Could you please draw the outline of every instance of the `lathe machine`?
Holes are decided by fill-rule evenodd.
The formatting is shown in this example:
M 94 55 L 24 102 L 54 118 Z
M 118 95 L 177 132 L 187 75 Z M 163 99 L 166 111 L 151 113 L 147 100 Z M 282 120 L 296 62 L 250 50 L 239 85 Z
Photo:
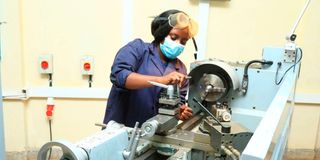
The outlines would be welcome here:
M 48 150 L 53 147 L 61 148 L 60 159 L 65 160 L 69 159 L 80 160 L 95 160 L 110 159 L 114 160 L 127 159 L 181 159 L 185 160 L 194 159 L 266 159 L 267 155 L 271 159 L 277 159 L 282 158 L 289 129 L 290 118 L 292 114 L 292 104 L 288 105 L 287 100 L 294 100 L 293 95 L 298 74 L 302 53 L 301 49 L 271 48 L 263 48 L 262 60 L 255 60 L 248 62 L 229 62 L 213 59 L 192 62 L 189 77 L 188 105 L 194 110 L 194 116 L 189 120 L 182 122 L 177 120 L 175 116 L 179 107 L 179 87 L 163 85 L 164 91 L 159 100 L 159 114 L 142 124 L 140 129 L 138 123 L 133 129 L 114 122 L 107 124 L 105 129 L 75 144 L 65 141 L 54 141 L 46 143 L 39 151 L 38 160 L 46 159 Z

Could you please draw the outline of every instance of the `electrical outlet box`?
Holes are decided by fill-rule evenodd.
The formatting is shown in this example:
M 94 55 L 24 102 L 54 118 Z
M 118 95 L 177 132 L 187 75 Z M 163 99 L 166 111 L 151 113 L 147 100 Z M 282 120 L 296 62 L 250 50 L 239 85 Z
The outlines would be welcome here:
M 288 63 L 292 63 L 295 62 L 296 58 L 296 48 L 297 48 L 295 43 L 290 42 L 286 44 L 284 50 L 284 62 Z
M 52 74 L 53 72 L 53 58 L 52 54 L 42 54 L 44 55 L 40 55 L 38 59 L 38 67 L 39 73 L 44 74 Z
M 82 57 L 81 60 L 80 67 L 82 75 L 93 75 L 94 71 L 94 58 L 92 56 L 86 55 Z

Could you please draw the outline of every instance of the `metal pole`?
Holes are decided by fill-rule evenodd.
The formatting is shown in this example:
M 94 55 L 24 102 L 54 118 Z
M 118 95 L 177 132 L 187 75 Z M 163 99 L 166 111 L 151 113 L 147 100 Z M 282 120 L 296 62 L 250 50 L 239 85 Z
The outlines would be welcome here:
M 2 46 L 1 39 L 1 26 L 2 22 L 0 22 L 0 158 L 1 160 L 5 160 L 5 153 L 4 136 L 4 130 L 3 113 L 2 96 L 1 77 L 1 57 L 2 53 L 1 52 L 2 49 L 1 44 Z
M 290 36 L 294 34 L 297 27 L 304 14 L 308 7 L 311 1 L 312 0 L 307 0 L 301 12 L 300 11 L 300 16 L 299 14 L 298 18 L 295 23 L 288 36 L 287 39 L 290 39 Z
M 1 80 L 1 76 L 0 79 L 0 158 L 1 160 L 5 160 L 5 152 L 4 137 L 4 129 L 3 114 L 2 96 Z M 1 69 L 1 65 L 0 66 L 0 71 Z M 1 61 L 0 63 L 1 64 Z

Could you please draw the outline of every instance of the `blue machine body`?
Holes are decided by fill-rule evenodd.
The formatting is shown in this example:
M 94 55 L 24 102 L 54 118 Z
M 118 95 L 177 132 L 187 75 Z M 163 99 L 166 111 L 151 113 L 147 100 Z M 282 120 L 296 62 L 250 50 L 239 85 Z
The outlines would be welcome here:
M 294 96 L 296 81 L 298 77 L 301 57 L 302 55 L 301 50 L 297 49 L 297 54 L 295 62 L 289 63 L 283 61 L 285 52 L 283 48 L 265 48 L 263 51 L 263 60 L 273 61 L 273 65 L 269 67 L 261 69 L 248 69 L 249 81 L 248 91 L 245 96 L 239 94 L 235 92 L 232 96 L 230 103 L 232 110 L 232 120 L 238 122 L 249 129 L 250 131 L 254 132 L 254 134 L 243 153 L 240 159 L 255 159 L 265 159 L 268 152 L 273 152 L 272 159 L 281 159 L 283 155 L 285 146 L 288 138 L 288 134 L 290 127 L 290 122 L 294 103 L 288 105 L 287 101 L 290 99 L 294 102 Z M 237 67 L 236 72 L 239 77 L 243 77 L 244 69 L 241 67 Z M 279 86 L 275 83 L 276 75 L 278 83 L 287 70 L 287 72 Z M 278 70 L 278 62 L 282 63 Z

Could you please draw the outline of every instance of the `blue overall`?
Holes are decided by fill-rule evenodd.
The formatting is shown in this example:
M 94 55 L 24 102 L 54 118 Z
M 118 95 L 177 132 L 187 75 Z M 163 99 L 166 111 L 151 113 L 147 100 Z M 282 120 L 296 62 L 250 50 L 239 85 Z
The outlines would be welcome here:
M 176 71 L 186 75 L 187 71 L 185 65 L 178 59 L 173 60 L 165 64 L 161 60 L 156 44 L 152 43 L 146 43 L 139 39 L 135 39 L 134 41 L 130 42 L 119 50 L 116 56 L 111 69 L 110 79 L 113 84 L 108 100 L 104 120 L 105 125 L 111 120 L 115 121 L 129 127 L 133 127 L 137 121 L 140 125 L 144 122 L 158 113 L 158 105 L 157 105 L 161 89 L 160 87 L 154 87 L 132 90 L 125 88 L 125 83 L 129 74 L 134 72 L 142 75 L 161 76 L 168 74 L 174 71 Z M 188 84 L 186 81 L 180 89 L 181 101 L 183 103 L 185 102 L 185 98 L 187 91 Z

